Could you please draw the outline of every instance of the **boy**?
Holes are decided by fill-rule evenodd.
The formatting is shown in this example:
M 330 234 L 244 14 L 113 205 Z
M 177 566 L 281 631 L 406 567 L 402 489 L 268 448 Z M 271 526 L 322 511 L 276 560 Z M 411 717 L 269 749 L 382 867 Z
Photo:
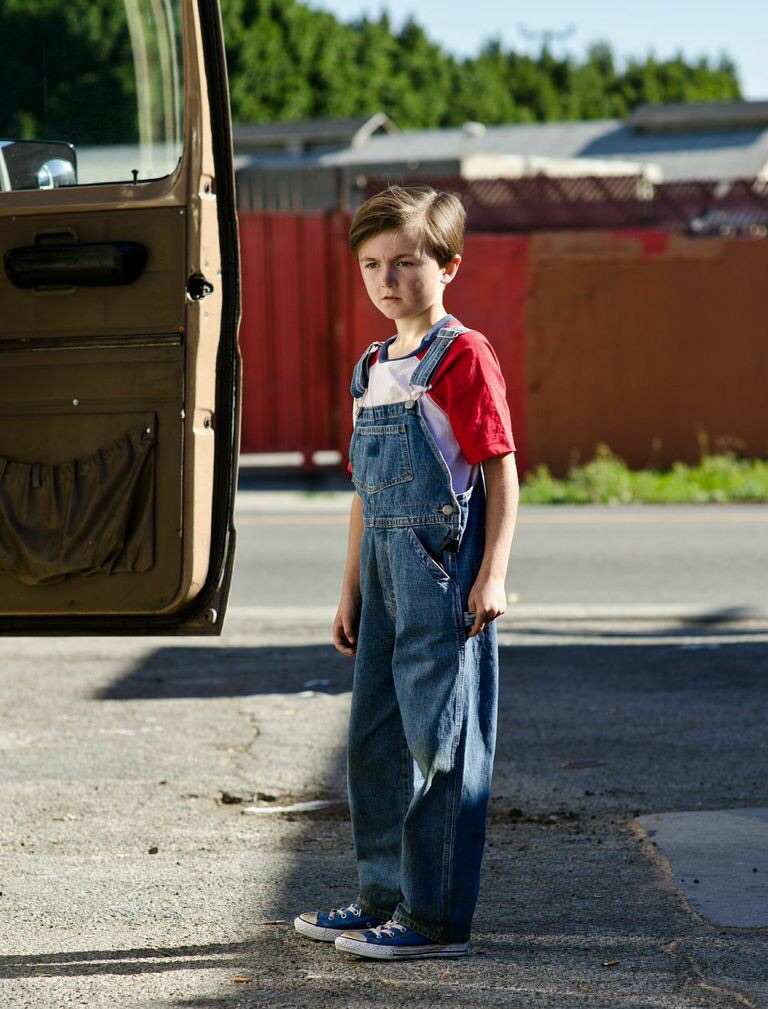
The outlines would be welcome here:
M 302 935 L 335 943 L 336 949 L 377 960 L 466 955 L 478 889 L 496 730 L 498 652 L 494 619 L 506 611 L 505 578 L 517 508 L 517 480 L 505 387 L 495 353 L 483 335 L 463 328 L 443 307 L 444 288 L 456 277 L 463 247 L 464 209 L 457 197 L 425 187 L 391 187 L 365 202 L 353 219 L 349 239 L 370 299 L 397 327 L 396 336 L 368 348 L 357 363 L 352 382 L 355 419 L 348 464 L 355 486 L 341 599 L 332 630 L 336 649 L 356 658 L 348 740 L 348 787 L 360 893 L 351 904 L 331 911 L 301 913 L 293 924 Z

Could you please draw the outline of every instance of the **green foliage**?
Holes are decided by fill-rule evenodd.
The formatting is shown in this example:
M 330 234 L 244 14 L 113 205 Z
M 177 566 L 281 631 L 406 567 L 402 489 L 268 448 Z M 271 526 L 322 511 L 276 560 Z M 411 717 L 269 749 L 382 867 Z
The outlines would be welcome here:
M 135 89 L 130 39 L 124 7 L 109 0 L 68 0 L 67 5 L 53 0 L 3 0 L 0 4 L 0 66 L 2 70 L 2 98 L 0 102 L 0 137 L 18 139 L 76 140 L 81 143 L 129 142 L 137 136 Z
M 718 455 L 702 455 L 699 465 L 691 466 L 677 462 L 668 470 L 631 471 L 624 461 L 614 455 L 606 445 L 599 445 L 593 459 L 584 465 L 571 467 L 565 480 L 555 479 L 546 465 L 540 465 L 526 477 L 521 488 L 521 502 L 527 504 L 573 503 L 696 503 L 738 501 L 768 501 L 768 460 L 743 459 L 731 452 Z
M 618 69 L 609 44 L 599 41 L 591 44 L 583 61 L 555 57 L 545 46 L 536 58 L 505 49 L 499 40 L 490 40 L 475 57 L 460 60 L 442 51 L 413 18 L 395 33 L 387 15 L 344 24 L 325 12 L 308 9 L 297 0 L 223 0 L 234 121 L 256 121 L 364 115 L 381 109 L 402 128 L 451 127 L 473 120 L 494 124 L 621 117 L 644 102 L 722 100 L 741 97 L 735 65 L 723 55 L 715 64 L 704 57 L 689 65 L 679 56 L 660 62 L 651 55 Z
M 725 55 L 715 62 L 702 58 L 689 65 L 680 55 L 660 62 L 651 55 L 618 68 L 608 43 L 595 41 L 582 61 L 554 56 L 545 46 L 536 58 L 505 49 L 500 41 L 489 41 L 476 56 L 460 60 L 441 50 L 413 18 L 395 32 L 386 14 L 343 24 L 328 12 L 312 9 L 297 0 L 222 0 L 234 121 L 267 121 L 366 115 L 382 109 L 402 128 L 450 127 L 475 119 L 489 124 L 620 117 L 642 102 L 715 100 L 741 97 L 735 66 Z M 0 138 L 76 139 L 79 144 L 125 142 L 136 138 L 136 104 L 132 54 L 124 4 L 115 0 L 0 0 L 0 64 L 4 76 L 0 109 Z

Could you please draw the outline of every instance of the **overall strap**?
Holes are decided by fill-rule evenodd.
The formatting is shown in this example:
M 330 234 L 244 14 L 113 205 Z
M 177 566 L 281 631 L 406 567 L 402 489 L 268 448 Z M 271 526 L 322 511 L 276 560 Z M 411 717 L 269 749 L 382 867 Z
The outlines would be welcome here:
M 428 350 L 415 369 L 410 380 L 410 385 L 418 390 L 426 391 L 430 387 L 430 383 L 434 373 L 450 348 L 454 339 L 463 333 L 469 331 L 467 327 L 455 326 L 440 329 L 430 344 Z
M 360 398 L 368 388 L 369 376 L 369 357 L 372 352 L 381 346 L 381 341 L 373 341 L 362 354 L 357 363 L 354 370 L 350 388 L 350 392 L 354 398 Z

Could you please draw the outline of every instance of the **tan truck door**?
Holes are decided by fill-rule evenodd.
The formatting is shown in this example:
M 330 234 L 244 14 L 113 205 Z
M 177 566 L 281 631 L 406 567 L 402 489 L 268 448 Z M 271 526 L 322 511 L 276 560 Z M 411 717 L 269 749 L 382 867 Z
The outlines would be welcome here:
M 238 348 L 239 266 L 227 83 L 219 8 L 216 0 L 62 0 L 39 4 L 10 0 L 0 15 L 0 31 L 13 31 L 20 53 L 2 70 L 5 110 L 0 117 L 0 634 L 219 634 L 224 616 L 234 554 L 233 511 L 239 438 L 240 368 Z

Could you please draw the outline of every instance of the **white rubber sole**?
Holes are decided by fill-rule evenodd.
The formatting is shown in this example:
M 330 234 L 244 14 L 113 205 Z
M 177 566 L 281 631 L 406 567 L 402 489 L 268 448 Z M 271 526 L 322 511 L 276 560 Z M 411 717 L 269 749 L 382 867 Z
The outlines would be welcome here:
M 432 944 L 420 946 L 382 946 L 356 938 L 351 933 L 346 933 L 337 937 L 335 941 L 335 949 L 361 957 L 375 959 L 417 959 L 440 958 L 453 958 L 467 955 L 469 944 Z
M 339 937 L 340 933 L 338 929 L 331 929 L 318 926 L 306 921 L 299 915 L 294 920 L 294 926 L 297 931 L 304 936 L 318 941 L 333 942 Z
M 346 927 L 343 929 L 322 927 L 306 921 L 299 915 L 294 920 L 294 926 L 297 931 L 304 936 L 318 941 L 333 942 L 339 937 L 342 931 L 355 931 Z M 366 929 L 372 926 L 365 926 Z

